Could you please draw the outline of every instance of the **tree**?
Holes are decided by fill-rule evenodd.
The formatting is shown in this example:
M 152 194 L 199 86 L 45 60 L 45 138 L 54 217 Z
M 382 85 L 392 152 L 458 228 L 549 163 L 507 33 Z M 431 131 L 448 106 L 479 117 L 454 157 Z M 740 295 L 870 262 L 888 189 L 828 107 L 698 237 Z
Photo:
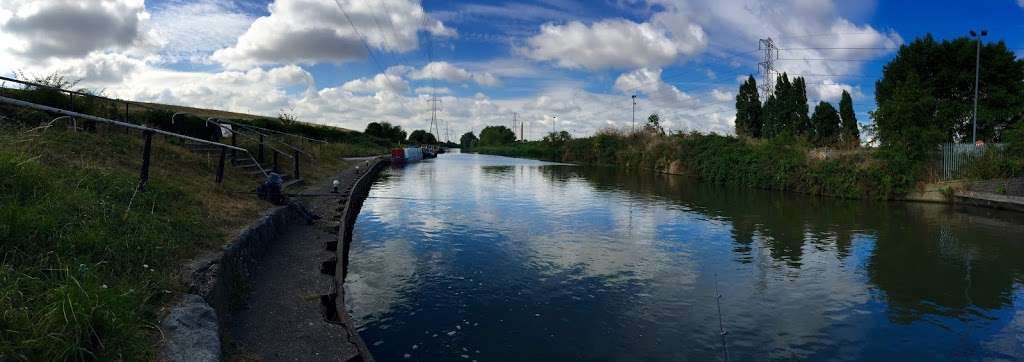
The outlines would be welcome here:
M 430 145 L 437 144 L 436 137 L 432 134 L 423 130 L 415 130 L 409 135 L 408 140 L 413 143 L 421 145 Z
M 884 66 L 882 78 L 876 82 L 875 96 L 878 107 L 872 116 L 877 135 L 883 146 L 914 147 L 910 152 L 919 159 L 938 143 L 954 141 L 972 141 L 972 110 L 975 87 L 974 73 L 977 43 L 972 39 L 962 38 L 938 42 L 930 34 L 901 47 L 892 61 Z M 1024 119 L 1024 60 L 1020 60 L 1002 41 L 983 45 L 980 51 L 981 63 L 979 79 L 977 139 L 991 141 L 1001 141 L 1003 131 Z
M 551 132 L 546 135 L 542 140 L 543 142 L 551 144 L 557 146 L 559 146 L 573 139 L 572 138 L 571 134 L 564 130 L 559 132 Z
M 767 137 L 775 137 L 783 135 L 802 135 L 807 133 L 811 128 L 809 120 L 805 80 L 801 77 L 797 77 L 791 83 L 787 74 L 783 73 L 777 77 L 774 93 L 765 102 L 762 112 L 765 119 L 762 132 Z
M 812 126 L 812 139 L 815 145 L 820 146 L 826 146 L 833 145 L 838 140 L 840 128 L 840 118 L 839 114 L 833 106 L 827 102 L 821 101 L 815 108 L 813 115 L 810 122 Z
M 516 137 L 514 132 L 505 126 L 488 126 L 481 131 L 479 144 L 483 146 L 505 145 L 513 143 L 515 141 Z
M 736 97 L 736 114 L 735 131 L 738 136 L 742 137 L 757 138 L 761 137 L 763 123 L 762 114 L 762 106 L 760 101 L 756 81 L 752 74 L 740 87 Z
M 856 147 L 860 145 L 859 128 L 855 113 L 853 108 L 852 99 L 849 93 L 845 90 L 843 90 L 840 102 L 839 110 L 841 121 L 840 142 L 849 147 Z
M 467 132 L 460 137 L 460 144 L 462 148 L 471 148 L 477 144 L 480 140 L 471 132 Z
M 367 126 L 364 132 L 367 136 L 370 136 L 380 138 L 387 138 L 383 136 L 383 128 L 380 123 L 374 122 L 370 122 Z
M 644 131 L 650 133 L 659 134 L 663 134 L 665 133 L 663 128 L 660 124 L 660 118 L 658 114 L 652 113 L 648 118 L 647 123 L 644 127 Z

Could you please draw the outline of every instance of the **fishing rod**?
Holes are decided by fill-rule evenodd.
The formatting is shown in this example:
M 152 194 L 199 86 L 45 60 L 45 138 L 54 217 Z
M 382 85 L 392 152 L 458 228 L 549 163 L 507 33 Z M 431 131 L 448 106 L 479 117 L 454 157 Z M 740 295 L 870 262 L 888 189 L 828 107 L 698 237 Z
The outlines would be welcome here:
M 349 198 L 352 196 L 339 193 L 281 193 L 281 195 L 291 197 L 324 197 L 345 198 Z M 362 198 L 377 199 L 392 199 L 399 200 L 422 201 L 450 201 L 450 199 L 427 199 L 409 198 L 399 197 L 377 196 L 366 196 Z M 248 191 L 229 191 L 229 193 L 251 195 L 257 195 L 260 193 Z
M 729 333 L 725 330 L 723 320 L 720 301 L 723 296 L 719 293 L 718 282 L 718 276 L 716 272 L 715 277 L 715 291 L 719 325 L 720 329 L 720 333 L 722 344 L 723 357 L 726 362 L 730 361 L 726 340 L 726 335 Z

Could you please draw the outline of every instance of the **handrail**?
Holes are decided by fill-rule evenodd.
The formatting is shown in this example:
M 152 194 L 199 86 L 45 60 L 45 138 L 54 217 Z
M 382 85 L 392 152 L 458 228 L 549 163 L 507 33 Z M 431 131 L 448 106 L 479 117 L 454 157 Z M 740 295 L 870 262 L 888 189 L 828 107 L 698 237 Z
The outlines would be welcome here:
M 268 135 L 261 133 L 258 131 L 253 131 L 260 135 L 260 136 L 264 136 L 277 143 L 282 144 L 295 151 L 304 154 L 309 160 L 313 160 L 313 156 L 299 148 L 287 143 L 274 139 Z M 207 122 L 211 122 L 218 126 L 221 126 L 221 123 L 225 123 L 229 125 L 242 127 L 243 128 L 248 128 L 244 125 L 241 125 L 225 120 L 213 117 L 206 120 Z M 253 137 L 233 129 L 232 128 L 231 132 L 237 132 L 242 135 Z M 272 146 L 270 146 L 271 149 L 278 150 Z M 279 150 L 278 153 L 285 153 Z
M 0 96 L 0 102 L 22 107 L 32 108 L 43 111 L 105 123 L 113 124 L 118 126 L 152 132 L 165 135 L 197 142 L 235 150 L 248 151 L 243 148 L 206 140 L 153 128 L 108 119 L 52 107 Z
M 0 96 L 0 103 L 6 103 L 22 107 L 30 108 L 76 118 L 80 118 L 97 122 L 105 123 L 146 132 L 150 132 L 187 140 L 200 143 L 243 152 L 249 156 L 254 162 L 261 173 L 265 176 L 269 173 L 257 162 L 253 156 L 247 149 L 197 138 L 167 131 L 99 117 L 52 107 Z
M 0 76 L 0 80 L 7 81 L 42 88 L 52 89 L 70 94 L 116 102 L 120 102 L 149 110 L 160 111 L 166 111 L 163 109 L 132 101 L 120 99 L 115 99 L 98 95 L 66 89 L 24 80 Z M 217 118 L 223 122 L 230 124 L 248 128 L 258 129 L 270 132 L 326 144 L 329 142 L 315 139 L 299 135 L 260 127 Z M 172 123 L 177 116 L 181 114 L 194 114 L 187 112 L 175 112 L 171 119 Z M 309 157 L 312 157 L 301 150 L 294 147 L 286 143 L 280 142 L 301 153 L 305 154 Z
M 294 159 L 295 157 L 275 148 L 271 145 L 267 145 L 270 149 L 278 153 Z M 207 122 L 213 123 L 219 127 L 221 126 L 219 122 L 215 118 L 211 118 L 207 119 Z M 259 140 L 257 138 L 250 135 L 239 132 L 235 133 L 251 138 L 250 139 L 258 142 Z
M 284 135 L 289 136 L 296 137 L 310 141 L 318 142 L 322 143 L 327 144 L 328 142 L 324 140 L 320 140 L 307 137 L 295 134 L 284 132 L 266 128 L 250 125 L 240 123 L 232 121 L 224 120 L 227 123 L 244 127 L 257 129 L 270 132 Z

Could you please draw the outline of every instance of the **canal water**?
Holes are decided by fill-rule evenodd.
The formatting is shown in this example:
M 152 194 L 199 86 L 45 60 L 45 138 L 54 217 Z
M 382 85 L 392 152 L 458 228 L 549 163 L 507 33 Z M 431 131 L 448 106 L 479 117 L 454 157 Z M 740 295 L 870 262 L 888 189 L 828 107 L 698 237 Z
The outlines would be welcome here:
M 346 291 L 349 309 L 364 340 L 378 360 L 468 361 L 577 360 L 610 361 L 654 360 L 671 361 L 760 360 L 1020 360 L 1024 356 L 1024 221 L 1019 214 L 932 204 L 849 201 L 703 184 L 681 177 L 469 154 L 446 154 L 436 159 L 388 170 L 370 192 L 379 198 L 367 199 L 356 224 Z

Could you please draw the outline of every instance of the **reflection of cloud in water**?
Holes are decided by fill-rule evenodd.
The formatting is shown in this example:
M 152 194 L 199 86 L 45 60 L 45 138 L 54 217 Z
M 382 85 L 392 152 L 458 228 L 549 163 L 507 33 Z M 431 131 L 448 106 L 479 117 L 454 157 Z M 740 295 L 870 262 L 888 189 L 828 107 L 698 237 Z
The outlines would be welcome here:
M 371 318 L 379 319 L 390 313 L 393 306 L 405 304 L 403 292 L 417 285 L 415 281 L 417 262 L 411 243 L 402 239 L 391 239 L 369 248 L 364 245 L 353 247 L 350 256 L 353 260 L 386 260 L 386 263 L 360 263 L 358 268 L 353 268 L 348 275 L 345 286 L 347 307 L 357 324 L 361 324 Z

